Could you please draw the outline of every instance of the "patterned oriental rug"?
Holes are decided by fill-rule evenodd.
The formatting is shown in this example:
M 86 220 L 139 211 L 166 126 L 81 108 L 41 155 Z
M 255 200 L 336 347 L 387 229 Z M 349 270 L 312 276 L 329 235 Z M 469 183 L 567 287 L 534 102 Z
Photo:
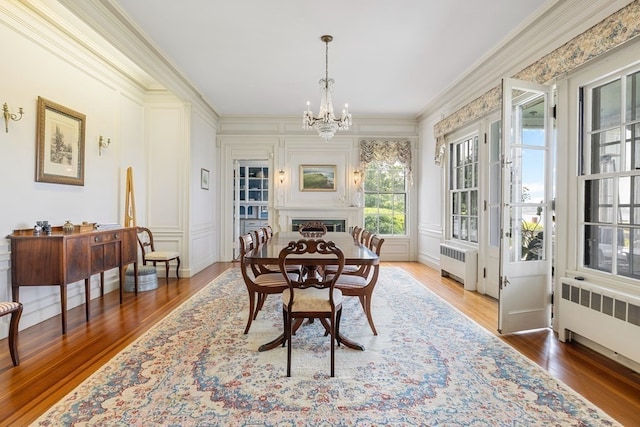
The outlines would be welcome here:
M 281 304 L 278 296 L 270 296 L 247 336 L 243 334 L 248 311 L 246 290 L 238 269 L 228 270 L 139 338 L 38 419 L 33 425 L 176 426 L 298 426 L 309 425 L 332 426 L 430 425 L 463 426 L 610 426 L 619 424 L 598 408 L 423 287 L 399 268 L 383 266 L 373 302 L 374 317 L 379 334 L 373 337 L 357 298 L 347 298 L 343 309 L 342 332 L 348 337 L 364 345 L 365 352 L 336 346 L 336 378 L 329 377 L 329 342 L 319 321 L 303 325 L 293 339 L 292 378 L 286 378 L 286 346 L 260 353 L 257 347 L 280 334 L 282 326 Z

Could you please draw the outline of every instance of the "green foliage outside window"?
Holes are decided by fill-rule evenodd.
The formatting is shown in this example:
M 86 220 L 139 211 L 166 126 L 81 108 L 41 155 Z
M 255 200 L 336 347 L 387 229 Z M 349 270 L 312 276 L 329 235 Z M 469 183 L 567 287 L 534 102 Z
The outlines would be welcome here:
M 386 235 L 406 235 L 406 179 L 404 167 L 395 165 L 391 166 L 378 163 L 370 165 L 365 174 L 364 185 L 365 200 L 364 211 L 364 227 L 377 234 Z

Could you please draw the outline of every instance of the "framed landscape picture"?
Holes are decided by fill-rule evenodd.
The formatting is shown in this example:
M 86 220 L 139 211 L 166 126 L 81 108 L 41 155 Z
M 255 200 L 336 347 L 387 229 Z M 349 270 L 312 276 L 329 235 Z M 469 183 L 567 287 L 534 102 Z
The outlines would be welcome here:
M 36 182 L 43 182 L 84 186 L 85 155 L 85 126 L 86 120 L 85 115 L 38 96 L 36 151 Z
M 336 169 L 336 165 L 300 165 L 300 191 L 336 191 L 336 180 L 335 182 Z

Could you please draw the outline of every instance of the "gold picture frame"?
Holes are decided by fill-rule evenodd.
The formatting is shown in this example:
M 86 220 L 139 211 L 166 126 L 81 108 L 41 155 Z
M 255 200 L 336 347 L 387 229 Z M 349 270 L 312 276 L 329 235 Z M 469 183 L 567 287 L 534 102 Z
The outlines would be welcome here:
M 73 185 L 84 186 L 85 157 L 85 129 L 86 119 L 85 115 L 38 96 L 36 144 L 36 181 L 40 182 Z
M 336 191 L 336 165 L 300 165 L 300 191 Z

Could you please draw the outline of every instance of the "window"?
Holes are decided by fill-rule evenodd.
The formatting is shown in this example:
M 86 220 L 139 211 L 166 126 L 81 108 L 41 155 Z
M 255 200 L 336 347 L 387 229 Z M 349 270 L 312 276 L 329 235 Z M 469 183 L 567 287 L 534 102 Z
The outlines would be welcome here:
M 623 74 L 581 89 L 585 105 L 583 113 L 584 130 L 581 140 L 581 169 L 580 184 L 584 199 L 582 228 L 584 252 L 583 266 L 617 275 L 640 279 L 640 70 Z
M 449 222 L 450 235 L 451 239 L 474 243 L 478 243 L 478 135 L 469 138 L 450 145 L 449 208 L 450 215 Z
M 364 198 L 364 228 L 376 234 L 387 235 L 407 235 L 407 204 L 408 184 L 411 180 L 412 150 L 410 141 L 368 140 L 360 140 L 360 161 L 364 174 L 363 184 Z
M 379 161 L 373 161 L 366 169 L 364 181 L 364 196 L 365 200 L 364 213 L 364 228 L 377 234 L 392 235 L 406 235 L 406 203 L 407 181 L 405 168 L 399 163 L 390 164 Z

